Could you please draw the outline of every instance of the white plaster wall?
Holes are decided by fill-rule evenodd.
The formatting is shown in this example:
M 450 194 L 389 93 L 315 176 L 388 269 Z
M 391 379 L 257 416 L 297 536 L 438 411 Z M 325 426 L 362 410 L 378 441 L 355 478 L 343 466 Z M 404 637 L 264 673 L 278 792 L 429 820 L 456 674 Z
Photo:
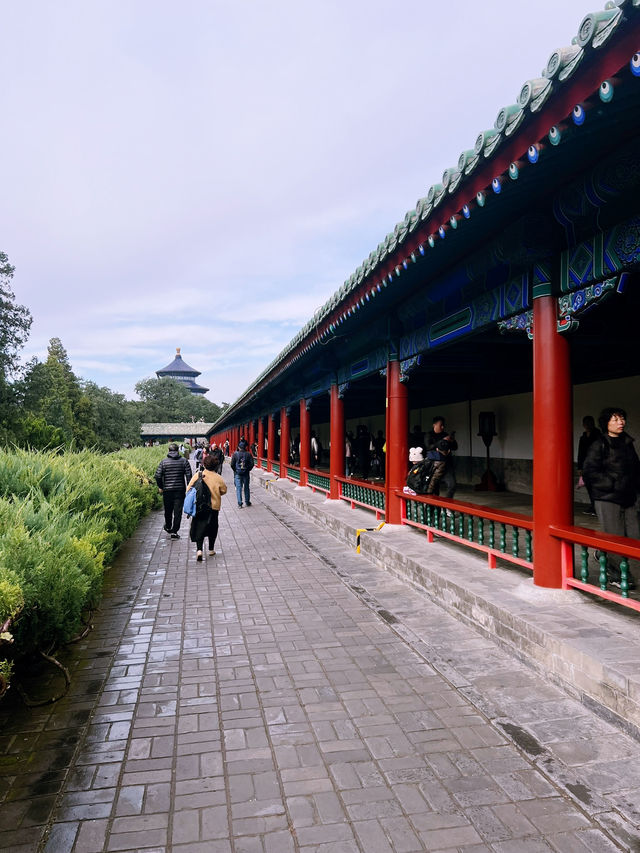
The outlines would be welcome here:
M 598 424 L 598 415 L 603 408 L 613 406 L 619 406 L 627 411 L 628 418 L 626 430 L 636 441 L 636 450 L 640 455 L 640 375 L 631 378 L 617 379 L 574 386 L 574 460 L 577 456 L 577 447 L 579 438 L 583 430 L 582 425 L 582 418 L 586 415 L 592 415 Z
M 434 415 L 444 415 L 448 430 L 455 430 L 459 447 L 457 456 L 485 456 L 486 450 L 478 433 L 478 416 L 481 411 L 492 411 L 496 414 L 496 434 L 490 448 L 491 457 L 497 459 L 533 459 L 533 394 L 526 393 L 409 410 L 409 432 L 417 423 L 425 433 L 431 429 Z M 637 449 L 640 454 L 640 376 L 574 386 L 573 409 L 574 460 L 577 455 L 577 444 L 582 431 L 582 418 L 590 413 L 596 420 L 602 408 L 613 405 L 626 409 L 628 414 L 627 430 L 637 441 Z M 384 410 L 378 415 L 365 418 L 351 418 L 346 421 L 346 430 L 356 434 L 358 424 L 364 423 L 372 434 L 385 429 Z M 329 424 L 314 424 L 324 447 L 329 448 Z
M 486 452 L 482 439 L 478 435 L 478 416 L 481 411 L 494 411 L 496 418 L 496 435 L 489 450 L 492 458 L 513 459 L 533 459 L 533 394 L 527 393 L 412 410 L 409 417 L 410 430 L 418 423 L 425 432 L 430 429 L 434 415 L 444 415 L 448 431 L 454 429 L 459 446 L 457 456 L 484 456 Z M 640 453 L 640 376 L 574 386 L 573 411 L 574 459 L 577 454 L 577 444 L 582 431 L 582 418 L 590 413 L 597 420 L 602 408 L 613 405 L 626 409 L 628 415 L 627 430 L 636 439 Z

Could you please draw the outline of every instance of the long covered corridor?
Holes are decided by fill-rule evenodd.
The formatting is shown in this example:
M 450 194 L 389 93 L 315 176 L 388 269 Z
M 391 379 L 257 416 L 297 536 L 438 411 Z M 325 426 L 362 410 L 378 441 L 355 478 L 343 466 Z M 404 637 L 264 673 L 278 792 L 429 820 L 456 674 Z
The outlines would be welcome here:
M 74 676 L 71 692 L 56 705 L 27 711 L 15 694 L 2 707 L 0 849 L 10 851 L 180 851 L 184 853 L 257 853 L 383 851 L 601 851 L 636 848 L 640 841 L 640 745 L 413 589 L 372 564 L 254 482 L 251 508 L 238 509 L 231 492 L 223 503 L 218 553 L 200 565 L 186 536 L 174 543 L 165 538 L 160 512 L 145 521 L 108 576 L 107 593 L 93 631 L 82 643 L 69 649 L 66 661 Z

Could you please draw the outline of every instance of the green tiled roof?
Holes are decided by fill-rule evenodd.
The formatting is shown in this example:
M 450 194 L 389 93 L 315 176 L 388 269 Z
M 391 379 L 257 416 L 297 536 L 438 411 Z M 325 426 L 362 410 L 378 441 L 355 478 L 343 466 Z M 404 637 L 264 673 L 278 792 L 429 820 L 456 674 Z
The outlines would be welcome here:
M 604 10 L 586 15 L 570 46 L 553 51 L 539 77 L 528 80 L 521 87 L 515 102 L 500 109 L 492 127 L 480 132 L 473 147 L 461 152 L 456 165 L 445 170 L 441 179 L 429 187 L 426 196 L 419 198 L 415 205 L 333 295 L 314 315 L 222 417 L 227 417 L 237 404 L 248 399 L 270 374 L 304 354 L 342 323 L 378 292 L 392 282 L 394 277 L 390 272 L 382 279 L 380 267 L 391 259 L 398 248 L 419 228 L 427 229 L 432 222 L 430 237 L 419 247 L 421 256 L 433 246 L 437 235 L 444 237 L 448 227 L 457 228 L 458 219 L 469 218 L 472 205 L 484 206 L 483 192 L 461 205 L 460 213 L 443 224 L 438 216 L 438 208 L 446 199 L 464 188 L 481 166 L 486 165 L 500 150 L 502 145 L 532 118 L 588 64 L 591 56 L 602 49 L 615 34 L 624 33 L 640 25 L 640 0 L 609 0 Z M 347 300 L 368 278 L 372 287 L 353 304 Z M 534 138 L 529 149 L 529 163 L 537 162 L 539 149 L 538 140 Z M 399 277 L 409 261 L 418 259 L 413 256 L 397 262 L 394 274 Z M 631 59 L 631 73 L 640 76 L 640 53 Z M 555 146 L 560 139 L 558 127 L 551 127 L 548 141 Z M 518 178 L 518 166 L 514 163 L 508 175 L 514 180 Z M 495 178 L 493 192 L 500 193 L 500 185 Z M 339 314 L 335 313 L 341 305 L 344 310 Z M 634 71 L 634 59 L 639 67 Z M 574 115 L 574 124 L 580 123 Z M 328 327 L 319 332 L 323 324 Z

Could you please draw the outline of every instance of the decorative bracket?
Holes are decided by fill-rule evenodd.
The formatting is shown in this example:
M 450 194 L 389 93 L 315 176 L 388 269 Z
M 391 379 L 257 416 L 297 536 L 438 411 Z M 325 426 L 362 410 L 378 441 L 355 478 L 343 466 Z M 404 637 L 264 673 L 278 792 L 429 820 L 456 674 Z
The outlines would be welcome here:
M 399 381 L 402 383 L 409 382 L 410 374 L 415 368 L 421 364 L 421 355 L 417 355 L 413 357 L 400 362 L 400 374 Z
M 563 332 L 577 329 L 579 324 L 576 315 L 581 315 L 609 298 L 614 294 L 623 292 L 628 278 L 628 273 L 623 273 L 618 276 L 599 282 L 561 296 L 558 300 L 558 331 Z
M 338 399 L 344 399 L 346 393 L 350 386 L 350 382 L 346 382 L 338 385 Z
M 498 322 L 497 326 L 499 331 L 503 334 L 509 332 L 525 332 L 530 341 L 533 339 L 533 311 L 529 310 Z
M 557 329 L 558 333 L 566 333 L 577 330 L 579 326 L 579 321 L 578 317 L 606 300 L 616 293 L 623 293 L 629 273 L 622 273 L 618 276 L 589 285 L 581 289 L 560 296 L 557 301 L 558 310 Z M 503 333 L 513 331 L 525 331 L 529 339 L 533 340 L 533 311 L 529 310 L 498 323 L 498 329 Z

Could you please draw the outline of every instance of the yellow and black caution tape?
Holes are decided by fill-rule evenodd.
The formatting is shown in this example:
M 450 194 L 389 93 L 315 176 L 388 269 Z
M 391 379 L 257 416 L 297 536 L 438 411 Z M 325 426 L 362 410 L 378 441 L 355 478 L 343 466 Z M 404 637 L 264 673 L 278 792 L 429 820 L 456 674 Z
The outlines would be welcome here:
M 356 529 L 356 552 L 359 554 L 361 551 L 360 545 L 361 533 L 365 532 L 369 532 L 378 531 L 385 525 L 385 522 L 381 522 L 378 526 L 370 528 L 366 528 Z

